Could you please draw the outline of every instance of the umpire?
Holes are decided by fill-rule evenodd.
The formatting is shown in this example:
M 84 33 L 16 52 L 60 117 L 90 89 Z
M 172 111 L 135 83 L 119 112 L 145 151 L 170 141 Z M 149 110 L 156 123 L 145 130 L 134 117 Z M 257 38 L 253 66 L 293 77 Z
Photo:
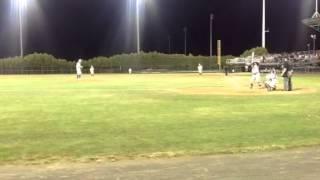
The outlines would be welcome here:
M 282 73 L 281 75 L 284 79 L 284 90 L 287 91 L 292 91 L 292 77 L 293 69 L 287 58 L 286 59 L 285 57 L 284 62 L 282 66 Z

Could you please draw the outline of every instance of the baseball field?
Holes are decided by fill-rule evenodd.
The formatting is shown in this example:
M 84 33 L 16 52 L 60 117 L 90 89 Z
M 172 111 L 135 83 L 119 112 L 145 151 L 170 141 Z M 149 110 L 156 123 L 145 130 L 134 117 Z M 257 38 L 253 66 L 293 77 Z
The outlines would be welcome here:
M 320 79 L 319 74 L 296 74 L 293 79 L 294 91 L 290 92 L 282 92 L 282 80 L 280 79 L 278 91 L 270 92 L 258 87 L 249 88 L 250 74 L 233 74 L 227 77 L 220 74 L 205 74 L 201 76 L 194 74 L 157 74 L 111 75 L 84 76 L 81 80 L 76 80 L 75 75 L 42 75 L 0 76 L 0 164 L 25 163 L 48 163 L 60 161 L 74 162 L 85 161 L 103 161 L 123 159 L 148 158 L 246 152 L 255 152 L 307 146 L 320 145 Z

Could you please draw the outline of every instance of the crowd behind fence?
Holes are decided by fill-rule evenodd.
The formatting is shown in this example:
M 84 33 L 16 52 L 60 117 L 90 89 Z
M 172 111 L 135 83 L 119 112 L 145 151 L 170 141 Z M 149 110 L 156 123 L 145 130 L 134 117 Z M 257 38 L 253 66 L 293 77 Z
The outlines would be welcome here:
M 261 69 L 275 68 L 280 69 L 285 59 L 287 59 L 293 67 L 295 71 L 306 72 L 320 72 L 320 51 L 315 51 L 317 52 L 313 53 L 309 51 L 303 51 L 299 52 L 288 53 L 274 54 L 269 54 L 264 56 L 260 56 L 252 58 L 251 56 L 245 57 L 235 58 L 227 60 L 227 64 L 233 68 L 238 71 L 248 71 L 253 62 L 258 62 L 260 65 Z

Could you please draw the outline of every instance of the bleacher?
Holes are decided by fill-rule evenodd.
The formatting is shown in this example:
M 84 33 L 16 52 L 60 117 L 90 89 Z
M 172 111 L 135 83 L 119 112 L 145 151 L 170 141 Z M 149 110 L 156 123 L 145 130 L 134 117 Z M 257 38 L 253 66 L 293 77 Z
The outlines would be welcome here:
M 279 54 L 270 54 L 263 56 L 256 56 L 253 58 L 250 56 L 242 58 L 242 57 L 232 59 L 228 59 L 227 62 L 228 66 L 232 67 L 241 71 L 247 71 L 251 68 L 250 67 L 253 62 L 258 62 L 260 66 L 260 69 L 269 68 L 275 68 L 280 69 L 284 61 L 284 59 L 288 59 L 290 63 L 293 67 L 295 70 L 308 72 L 311 71 L 320 71 L 320 51 L 316 51 L 314 55 L 312 52 L 304 51 L 300 51 L 302 52 L 283 53 Z

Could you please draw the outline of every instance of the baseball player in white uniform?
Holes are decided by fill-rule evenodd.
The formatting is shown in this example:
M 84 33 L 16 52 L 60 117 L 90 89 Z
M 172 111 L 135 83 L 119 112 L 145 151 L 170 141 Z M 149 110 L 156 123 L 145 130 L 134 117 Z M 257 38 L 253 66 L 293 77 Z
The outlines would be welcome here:
M 266 80 L 265 85 L 268 91 L 271 91 L 276 90 L 277 83 L 277 79 L 276 70 L 273 68 L 270 73 L 266 75 Z
M 90 70 L 90 71 L 91 76 L 95 76 L 93 75 L 95 74 L 93 65 L 91 65 Z
M 199 75 L 202 75 L 203 71 L 203 67 L 199 62 L 198 67 L 198 71 Z
M 79 59 L 77 63 L 76 62 L 76 67 L 77 79 L 80 79 L 82 74 L 82 68 L 83 68 L 81 64 L 82 63 L 82 59 Z
M 252 75 L 251 79 L 250 88 L 251 88 L 251 90 L 256 82 L 259 86 L 260 88 L 261 86 L 261 77 L 258 63 L 254 62 L 252 66 Z

